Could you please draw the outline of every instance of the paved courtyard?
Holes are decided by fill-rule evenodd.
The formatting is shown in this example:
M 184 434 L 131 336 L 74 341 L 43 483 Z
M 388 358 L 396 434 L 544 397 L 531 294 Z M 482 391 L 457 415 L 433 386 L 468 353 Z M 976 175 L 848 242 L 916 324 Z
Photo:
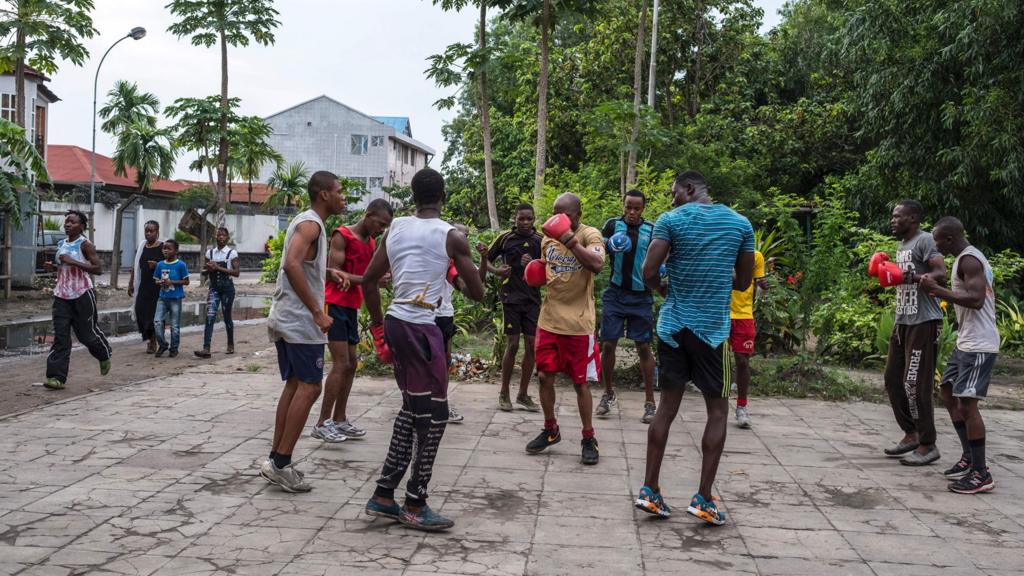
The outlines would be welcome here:
M 639 419 L 643 397 L 634 391 L 621 395 L 619 412 L 596 422 L 602 460 L 595 468 L 579 465 L 579 432 L 572 390 L 560 388 L 563 442 L 544 455 L 526 456 L 522 447 L 540 428 L 540 415 L 495 411 L 496 384 L 455 383 L 451 395 L 467 422 L 448 427 L 432 483 L 431 505 L 457 520 L 450 533 L 425 535 L 363 514 L 363 505 L 372 492 L 399 399 L 390 380 L 358 379 L 349 411 L 369 432 L 366 439 L 327 447 L 305 436 L 295 451 L 315 489 L 310 494 L 289 495 L 259 479 L 255 466 L 268 452 L 279 385 L 271 353 L 257 358 L 236 358 L 189 372 L 82 397 L 0 420 L 0 452 L 6 456 L 0 475 L 0 574 L 357 574 L 361 575 L 480 574 L 678 574 L 693 570 L 745 574 L 1009 575 L 1024 570 L 1024 412 L 987 411 L 988 450 L 997 491 L 978 497 L 947 493 L 939 467 L 909 469 L 879 456 L 881 447 L 898 435 L 888 408 L 878 405 L 753 399 L 754 430 L 731 428 L 716 488 L 730 520 L 726 527 L 708 527 L 683 513 L 697 484 L 703 403 L 690 395 L 674 430 L 663 475 L 665 497 L 677 512 L 670 520 L 655 520 L 633 509 L 631 496 L 642 483 L 646 433 Z M 939 417 L 944 466 L 958 454 L 951 428 Z

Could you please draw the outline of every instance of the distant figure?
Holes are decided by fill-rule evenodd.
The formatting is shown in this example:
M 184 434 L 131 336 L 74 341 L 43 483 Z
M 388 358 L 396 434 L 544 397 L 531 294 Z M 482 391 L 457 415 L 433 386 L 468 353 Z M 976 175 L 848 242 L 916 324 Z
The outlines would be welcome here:
M 152 274 L 158 262 L 163 259 L 162 247 L 163 243 L 159 239 L 159 223 L 150 219 L 144 226 L 144 239 L 137 249 L 128 287 L 128 295 L 134 298 L 134 311 L 139 332 L 144 341 L 148 341 L 146 353 L 151 354 L 155 353 L 157 345 L 154 323 L 155 313 L 160 291 L 156 283 L 148 281 Z
M 234 337 L 232 311 L 235 290 L 233 279 L 240 275 L 238 251 L 227 246 L 229 239 L 229 230 L 225 227 L 219 227 L 216 234 L 216 246 L 207 250 L 205 270 L 201 273 L 209 277 L 209 286 L 204 333 L 203 350 L 193 352 L 199 358 L 210 358 L 212 338 L 218 308 L 221 308 L 227 339 L 226 354 L 234 354 Z
M 271 242 L 274 238 L 274 236 L 270 235 L 267 240 L 264 245 L 264 250 L 265 254 L 269 257 L 271 254 Z
M 184 286 L 189 285 L 189 271 L 186 264 L 178 258 L 179 243 L 174 239 L 167 239 L 162 246 L 164 260 L 157 263 L 152 276 L 160 289 L 154 320 L 154 325 L 158 346 L 155 356 L 160 357 L 169 349 L 169 358 L 178 356 L 180 340 L 180 322 L 182 302 L 185 296 Z M 170 322 L 170 344 L 164 339 L 164 326 Z

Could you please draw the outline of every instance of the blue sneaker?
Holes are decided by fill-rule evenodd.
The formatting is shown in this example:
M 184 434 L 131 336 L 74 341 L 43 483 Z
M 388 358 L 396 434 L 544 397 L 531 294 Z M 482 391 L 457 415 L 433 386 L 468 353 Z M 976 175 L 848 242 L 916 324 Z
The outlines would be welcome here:
M 671 510 L 664 501 L 659 490 L 655 490 L 645 485 L 641 489 L 635 503 L 636 508 L 653 515 L 663 518 L 668 518 L 671 514 Z
M 376 501 L 371 498 L 367 503 L 365 507 L 365 513 L 369 516 L 386 518 L 398 521 L 400 519 L 401 509 L 399 505 L 395 502 L 389 505 L 382 504 Z
M 701 494 L 697 493 L 693 497 L 687 511 L 688 513 L 709 523 L 718 526 L 723 525 L 726 520 L 725 513 L 718 510 L 716 503 L 717 499 L 713 497 L 710 501 L 705 500 Z
M 399 522 L 404 525 L 411 528 L 424 531 L 441 531 L 446 530 L 455 525 L 453 521 L 438 514 L 429 508 L 429 506 L 424 505 L 418 513 L 411 513 L 403 507 L 398 518 Z

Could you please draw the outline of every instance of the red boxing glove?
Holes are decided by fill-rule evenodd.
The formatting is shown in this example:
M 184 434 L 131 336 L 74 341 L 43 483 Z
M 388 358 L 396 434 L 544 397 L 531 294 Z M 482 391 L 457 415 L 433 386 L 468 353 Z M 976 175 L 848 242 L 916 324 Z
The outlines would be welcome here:
M 878 252 L 873 254 L 868 265 L 868 275 L 872 277 L 878 277 L 879 266 L 884 262 L 888 262 L 889 258 L 888 254 L 884 252 Z
M 561 242 L 563 237 L 566 233 L 571 232 L 572 226 L 570 218 L 563 213 L 559 213 L 552 216 L 543 224 L 542 229 L 545 235 Z
M 546 270 L 546 262 L 538 259 L 534 259 L 527 264 L 524 270 L 524 279 L 527 284 L 532 287 L 537 287 L 545 285 L 547 281 Z
M 904 271 L 895 263 L 890 261 L 886 261 L 879 264 L 877 272 L 879 283 L 882 287 L 890 287 L 904 283 Z
M 458 276 L 458 273 L 453 260 L 449 260 L 449 266 L 447 272 L 446 279 L 450 284 L 455 285 L 455 281 Z
M 371 336 L 372 335 L 376 354 L 380 362 L 387 365 L 393 364 L 393 357 L 384 337 L 384 324 L 370 325 Z

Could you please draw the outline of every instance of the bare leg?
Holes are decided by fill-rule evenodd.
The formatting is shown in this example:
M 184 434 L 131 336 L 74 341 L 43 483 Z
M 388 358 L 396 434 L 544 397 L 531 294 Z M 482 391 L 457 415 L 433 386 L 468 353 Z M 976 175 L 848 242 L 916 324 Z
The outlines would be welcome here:
M 510 383 L 514 367 L 519 345 L 518 335 L 506 335 L 506 344 L 501 364 L 501 388 L 500 395 L 505 396 L 510 395 Z M 532 354 L 532 345 L 530 345 L 527 354 Z M 525 370 L 525 357 L 524 359 L 524 372 Z
M 334 404 L 333 419 L 336 422 L 343 422 L 348 420 L 347 413 L 347 404 L 352 388 L 358 362 L 357 345 L 352 344 L 348 344 L 345 352 L 347 359 L 338 390 L 337 398 Z
M 721 456 L 725 446 L 728 413 L 729 405 L 728 398 L 717 397 L 704 396 L 707 412 L 707 421 L 702 439 L 702 456 L 701 477 L 699 491 L 706 501 L 711 501 L 712 496 L 711 492 Z
M 322 404 L 317 423 L 318 427 L 323 425 L 324 421 L 330 417 L 335 410 L 340 391 L 344 383 L 344 376 L 347 370 L 349 362 L 348 343 L 339 341 L 329 341 L 328 346 L 332 359 L 332 366 L 325 380 Z
M 518 397 L 521 399 L 528 397 L 528 387 L 533 375 L 535 364 L 535 351 L 534 353 L 535 340 L 533 336 L 523 336 L 525 348 L 521 369 L 521 376 Z M 513 355 L 513 363 L 514 361 L 514 353 Z
M 556 393 L 554 387 L 554 382 L 556 374 L 552 373 L 542 372 L 539 375 L 539 396 L 545 420 L 555 420 L 555 407 Z
M 973 440 L 985 437 L 986 430 L 978 405 L 978 399 L 974 398 L 958 398 L 959 404 L 959 411 L 967 425 L 967 434 L 969 439 Z
M 734 353 L 736 371 L 737 395 L 739 399 L 747 399 L 751 382 L 750 361 L 750 356 L 746 354 L 737 353 Z
M 600 378 L 605 388 L 605 393 L 613 396 L 614 392 L 613 374 L 616 360 L 615 356 L 617 344 L 617 340 L 605 340 L 601 346 L 601 371 Z
M 659 487 L 660 470 L 664 455 L 668 437 L 672 423 L 677 415 L 685 387 L 679 389 L 663 390 L 661 394 L 661 402 L 658 406 L 655 416 L 648 428 L 648 437 L 645 476 L 644 484 L 653 488 Z
M 644 382 L 645 396 L 645 401 L 651 403 L 655 402 L 654 389 L 654 371 L 655 361 L 648 341 L 642 343 L 636 343 L 640 366 Z
M 272 445 L 272 450 L 278 452 L 284 433 L 288 412 L 298 385 L 298 380 L 293 377 L 287 380 L 276 409 L 274 438 Z
M 295 446 L 305 426 L 311 408 L 320 394 L 321 386 L 319 382 L 315 383 L 299 382 L 293 395 L 292 400 L 288 409 L 284 429 L 276 450 L 279 454 L 291 455 Z
M 577 396 L 578 409 L 580 413 L 581 421 L 583 429 L 592 429 L 592 420 L 593 416 L 592 397 L 589 382 L 584 382 L 582 385 L 573 385 Z

